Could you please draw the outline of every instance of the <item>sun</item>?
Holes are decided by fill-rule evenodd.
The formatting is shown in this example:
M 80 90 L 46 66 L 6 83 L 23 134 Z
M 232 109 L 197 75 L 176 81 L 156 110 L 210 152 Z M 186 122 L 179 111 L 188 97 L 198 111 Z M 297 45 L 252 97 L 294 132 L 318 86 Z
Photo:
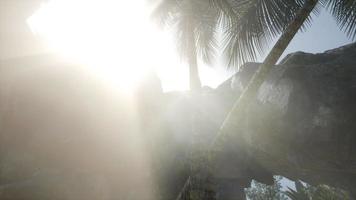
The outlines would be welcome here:
M 143 0 L 132 0 L 128 1 L 112 0 L 50 0 L 42 5 L 27 21 L 33 33 L 38 36 L 43 38 L 51 49 L 57 53 L 86 65 L 91 70 L 99 76 L 111 82 L 123 90 L 132 90 L 139 82 L 148 70 L 156 70 L 165 83 L 166 89 L 170 87 L 176 87 L 186 88 L 188 83 L 186 69 L 181 67 L 178 57 L 175 52 L 174 42 L 168 33 L 160 31 L 150 20 L 150 10 Z

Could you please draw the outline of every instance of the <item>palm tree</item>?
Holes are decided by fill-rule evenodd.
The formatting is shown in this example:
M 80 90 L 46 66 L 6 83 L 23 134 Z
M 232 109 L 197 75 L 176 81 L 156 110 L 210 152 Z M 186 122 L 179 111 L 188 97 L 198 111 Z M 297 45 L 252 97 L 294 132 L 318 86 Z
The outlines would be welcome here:
M 237 65 L 249 60 L 255 60 L 257 53 L 262 53 L 273 38 L 281 35 L 278 40 L 256 72 L 243 92 L 235 103 L 224 121 L 214 142 L 213 149 L 218 144 L 223 135 L 228 134 L 229 130 L 233 130 L 243 117 L 245 109 L 257 94 L 259 88 L 272 68 L 276 63 L 291 41 L 297 32 L 302 28 L 304 23 L 310 21 L 310 16 L 313 11 L 317 12 L 319 6 L 326 6 L 338 22 L 340 29 L 347 33 L 348 36 L 354 39 L 356 35 L 356 0 L 210 0 L 210 3 L 220 10 L 224 17 L 223 23 L 223 27 L 225 38 L 225 54 L 229 59 L 229 65 Z
M 303 27 L 303 23 L 306 21 L 317 4 L 319 0 L 305 0 L 304 2 L 299 0 L 252 0 L 248 1 L 240 0 L 235 0 L 233 4 L 227 0 L 213 0 L 226 16 L 227 20 L 225 28 L 225 53 L 229 58 L 229 65 L 239 64 L 248 60 L 254 60 L 257 54 L 265 50 L 266 44 L 279 34 L 282 33 L 279 39 L 257 71 L 255 73 L 239 98 L 234 104 L 223 124 L 217 137 L 215 142 L 221 139 L 221 135 L 227 134 L 229 130 L 241 121 L 245 109 L 254 98 L 269 72 L 276 63 L 298 30 Z
M 305 22 L 310 22 L 312 12 L 318 12 L 319 8 L 326 7 L 335 18 L 340 28 L 350 37 L 354 39 L 356 35 L 356 0 L 211 0 L 212 4 L 216 7 L 220 9 L 224 16 L 224 26 L 223 26 L 225 37 L 224 39 L 225 47 L 224 51 L 229 60 L 230 65 L 237 65 L 247 61 L 256 59 L 256 55 L 265 51 L 267 44 L 271 42 L 273 38 L 281 35 L 278 40 L 256 72 L 238 99 L 234 104 L 223 124 L 216 139 L 215 143 L 223 137 L 220 136 L 229 132 L 243 117 L 244 110 L 257 94 L 259 88 L 272 68 L 276 63 L 295 35 L 299 30 L 305 28 Z
M 206 63 L 210 64 L 214 57 L 217 46 L 216 34 L 217 32 L 217 27 L 219 19 L 219 12 L 210 6 L 209 2 L 205 0 L 162 0 L 158 5 L 154 11 L 153 17 L 164 27 L 171 27 L 175 31 L 178 49 L 182 59 L 188 63 L 189 67 L 190 85 L 190 89 L 194 91 L 201 89 L 201 82 L 199 77 L 198 64 L 198 58 L 200 58 Z

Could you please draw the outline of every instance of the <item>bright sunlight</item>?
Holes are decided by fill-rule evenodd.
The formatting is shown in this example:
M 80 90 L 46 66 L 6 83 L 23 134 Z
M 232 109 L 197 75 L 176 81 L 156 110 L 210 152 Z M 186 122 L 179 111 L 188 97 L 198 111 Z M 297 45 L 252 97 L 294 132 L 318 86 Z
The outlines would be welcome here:
M 113 83 L 121 89 L 128 90 L 132 90 L 149 70 L 155 70 L 162 79 L 164 90 L 178 89 L 184 89 L 188 88 L 187 69 L 181 66 L 172 40 L 168 33 L 163 32 L 153 25 L 149 18 L 150 10 L 145 4 L 144 0 L 126 1 L 102 0 L 52 0 L 44 4 L 28 19 L 28 23 L 33 33 L 39 37 L 43 37 L 52 50 L 61 55 L 86 65 L 96 74 L 105 79 Z

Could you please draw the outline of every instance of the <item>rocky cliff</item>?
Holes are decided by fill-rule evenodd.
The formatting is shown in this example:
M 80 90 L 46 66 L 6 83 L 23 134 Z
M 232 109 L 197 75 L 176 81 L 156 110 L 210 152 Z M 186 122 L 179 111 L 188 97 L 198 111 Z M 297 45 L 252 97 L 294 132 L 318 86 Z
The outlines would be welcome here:
M 243 123 L 237 125 L 236 130 L 231 130 L 232 134 L 225 139 L 223 150 L 218 157 L 215 173 L 215 177 L 219 185 L 225 185 L 218 188 L 221 199 L 235 199 L 241 196 L 244 187 L 248 187 L 252 179 L 268 184 L 273 181 L 272 175 L 282 175 L 292 180 L 302 180 L 314 185 L 325 184 L 344 189 L 355 195 L 356 181 L 356 128 L 355 123 L 356 115 L 356 43 L 317 54 L 298 52 L 289 55 L 274 67 L 267 79 L 259 90 L 257 98 L 249 107 Z M 191 141 L 205 141 L 208 145 L 216 134 L 222 122 L 233 103 L 238 97 L 259 65 L 259 63 L 246 63 L 239 72 L 212 92 L 207 92 L 193 98 L 186 98 L 179 103 L 175 102 L 175 115 L 170 126 L 174 127 L 173 132 L 179 142 L 183 138 L 182 144 L 191 144 Z
M 244 65 L 238 73 L 214 90 L 206 90 L 202 94 L 193 96 L 183 93 L 161 93 L 159 83 L 155 80 L 148 84 L 133 98 L 118 95 L 104 83 L 86 72 L 82 68 L 42 57 L 30 57 L 1 63 L 0 82 L 0 199 L 148 199 L 174 199 L 189 175 L 194 156 L 191 152 L 201 152 L 213 139 L 226 115 L 259 64 L 251 63 Z M 226 139 L 214 169 L 214 178 L 218 185 L 217 194 L 219 199 L 233 199 L 241 196 L 244 187 L 248 187 L 252 178 L 269 185 L 273 180 L 272 175 L 282 175 L 293 180 L 300 179 L 311 184 L 326 184 L 347 190 L 355 196 L 356 176 L 356 43 L 318 54 L 311 54 L 299 52 L 287 56 L 280 64 L 275 66 L 246 113 L 244 120 Z
M 282 60 L 280 64 L 275 66 L 267 79 L 259 90 L 257 98 L 248 109 L 244 124 L 240 124 L 240 128 L 235 134 L 241 136 L 246 146 L 244 147 L 252 161 L 262 166 L 273 174 L 279 174 L 294 180 L 300 179 L 311 184 L 326 184 L 348 190 L 355 195 L 356 181 L 356 128 L 355 124 L 356 112 L 356 43 L 352 44 L 318 54 L 314 54 L 299 52 L 291 54 Z M 258 67 L 259 63 L 249 63 L 244 65 L 239 73 L 217 90 L 232 92 L 238 96 L 253 73 Z

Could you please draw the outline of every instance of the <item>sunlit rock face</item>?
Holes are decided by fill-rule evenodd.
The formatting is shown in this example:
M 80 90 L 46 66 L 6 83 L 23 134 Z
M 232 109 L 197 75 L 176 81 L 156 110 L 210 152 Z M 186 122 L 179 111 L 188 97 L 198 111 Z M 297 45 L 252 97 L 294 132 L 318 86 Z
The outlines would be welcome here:
M 260 89 L 255 100 L 248 109 L 244 121 L 238 124 L 232 135 L 227 137 L 223 146 L 223 152 L 218 156 L 214 176 L 218 185 L 217 195 L 218 199 L 240 199 L 243 188 L 248 187 L 252 179 L 268 184 L 273 181 L 272 175 L 282 175 L 293 180 L 300 179 L 311 184 L 326 184 L 348 190 L 355 195 L 356 181 L 355 173 L 356 159 L 356 137 L 355 133 L 356 107 L 356 43 L 317 54 L 312 54 L 300 52 L 288 55 L 280 64 L 275 66 Z M 186 149 L 191 148 L 193 152 L 199 142 L 206 147 L 213 139 L 226 115 L 258 67 L 260 63 L 246 63 L 236 75 L 219 86 L 216 90 L 195 96 L 178 95 L 168 103 L 170 109 L 165 109 L 169 116 L 167 126 L 176 141 L 180 144 L 179 148 Z M 179 191 L 182 185 L 177 184 L 173 193 Z M 190 159 L 181 154 L 178 160 Z M 200 141 L 195 144 L 191 141 Z
M 346 189 L 355 193 L 356 183 L 356 147 L 356 128 L 355 124 L 356 114 L 356 43 L 317 54 L 299 52 L 291 54 L 282 60 L 281 64 L 275 66 L 259 91 L 256 101 L 249 107 L 243 128 L 238 134 L 243 134 L 245 141 L 252 149 L 251 157 L 267 169 L 275 174 L 279 174 L 294 179 L 299 179 L 314 184 L 327 184 Z M 248 80 L 259 65 L 254 63 L 249 63 L 242 67 L 241 71 L 232 79 L 232 92 L 240 94 L 242 87 L 246 85 L 246 76 Z

